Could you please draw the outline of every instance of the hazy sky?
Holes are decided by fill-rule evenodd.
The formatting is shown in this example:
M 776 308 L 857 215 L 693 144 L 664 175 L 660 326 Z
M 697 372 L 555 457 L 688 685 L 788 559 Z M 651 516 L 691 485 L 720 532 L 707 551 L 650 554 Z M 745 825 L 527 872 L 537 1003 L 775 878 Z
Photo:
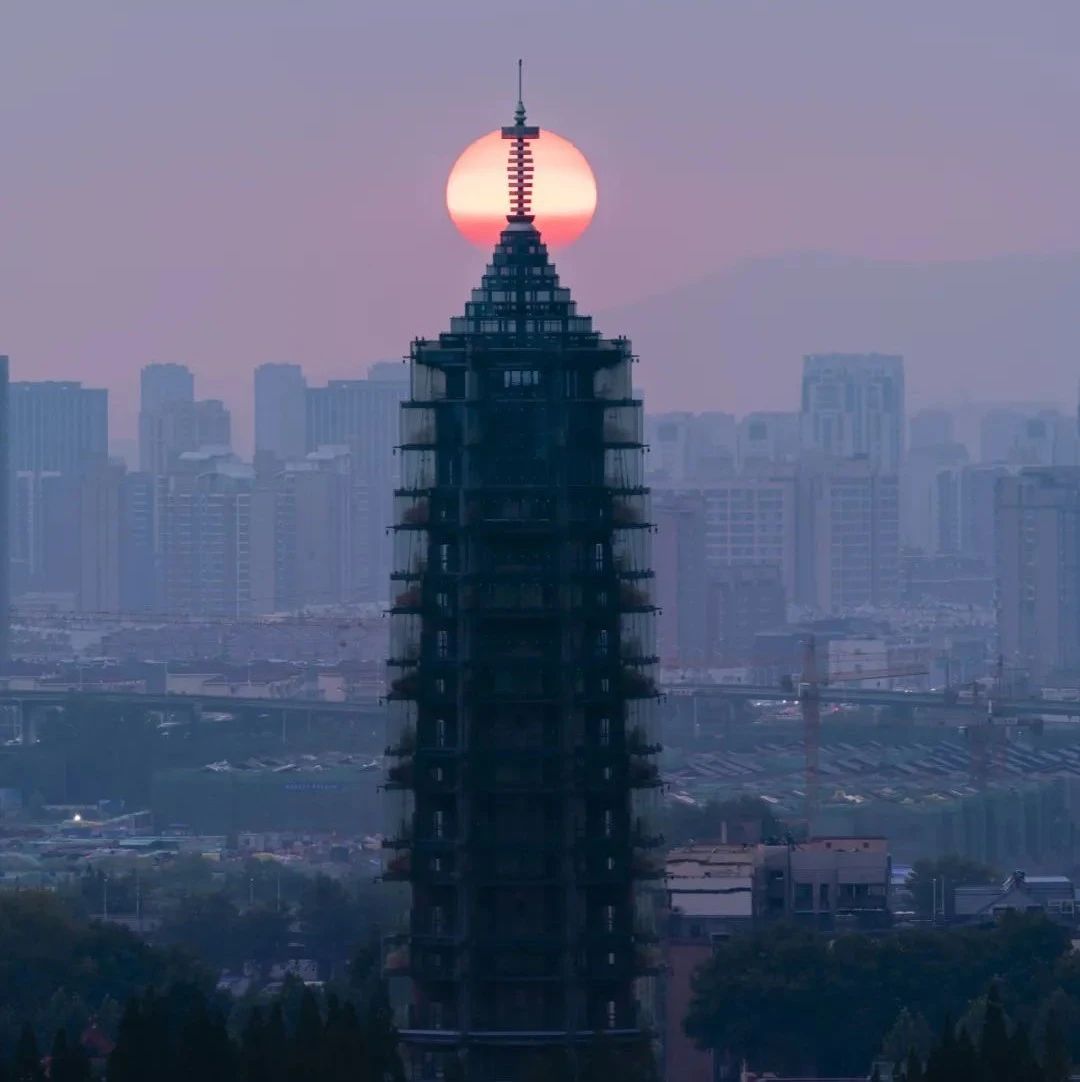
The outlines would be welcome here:
M 0 351 L 11 354 L 15 378 L 77 378 L 112 389 L 114 433 L 131 433 L 139 366 L 150 360 L 183 360 L 195 370 L 200 394 L 224 396 L 239 414 L 248 410 L 252 366 L 264 360 L 298 360 L 314 379 L 360 373 L 375 358 L 400 356 L 412 336 L 442 330 L 482 271 L 483 256 L 459 238 L 445 216 L 442 193 L 449 165 L 468 141 L 510 118 L 516 57 L 525 56 L 529 118 L 574 140 L 594 165 L 600 206 L 590 233 L 557 261 L 585 311 L 604 311 L 687 285 L 750 257 L 814 249 L 873 259 L 930 261 L 1080 250 L 1080 5 L 1074 0 L 711 0 L 510 3 L 337 0 L 0 0 Z M 672 371 L 646 356 L 640 369 L 653 407 L 739 407 L 767 396 L 747 370 L 741 400 L 689 362 Z

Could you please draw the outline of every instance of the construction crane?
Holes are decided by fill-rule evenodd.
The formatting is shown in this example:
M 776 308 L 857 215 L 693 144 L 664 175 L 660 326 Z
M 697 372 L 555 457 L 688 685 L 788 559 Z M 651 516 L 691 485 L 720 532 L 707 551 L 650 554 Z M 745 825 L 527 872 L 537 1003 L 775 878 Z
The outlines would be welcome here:
M 802 717 L 805 759 L 805 808 L 804 813 L 807 838 L 812 837 L 818 813 L 820 780 L 819 767 L 821 722 L 821 688 L 831 683 L 845 683 L 884 679 L 894 679 L 927 674 L 927 669 L 915 666 L 893 669 L 869 670 L 830 674 L 825 680 L 821 679 L 818 664 L 816 637 L 812 633 L 801 643 L 801 664 L 798 694 Z

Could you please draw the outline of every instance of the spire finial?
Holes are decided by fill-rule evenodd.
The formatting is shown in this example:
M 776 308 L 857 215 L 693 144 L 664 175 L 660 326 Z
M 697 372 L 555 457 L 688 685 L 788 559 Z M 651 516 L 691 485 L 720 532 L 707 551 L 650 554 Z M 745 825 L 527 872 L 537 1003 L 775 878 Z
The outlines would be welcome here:
M 512 141 L 507 172 L 509 184 L 510 206 L 509 223 L 532 223 L 531 205 L 533 165 L 529 143 L 540 136 L 540 128 L 526 125 L 526 112 L 523 102 L 523 60 L 518 58 L 518 99 L 512 126 L 502 128 L 502 138 Z

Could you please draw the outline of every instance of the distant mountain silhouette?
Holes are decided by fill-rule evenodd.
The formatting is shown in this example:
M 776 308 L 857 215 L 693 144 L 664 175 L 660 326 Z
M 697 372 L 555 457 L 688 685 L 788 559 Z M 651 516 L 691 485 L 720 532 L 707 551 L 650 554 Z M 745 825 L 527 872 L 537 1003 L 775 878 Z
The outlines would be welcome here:
M 652 410 L 677 408 L 746 410 L 797 407 L 802 354 L 813 352 L 896 352 L 905 355 L 909 404 L 1039 398 L 1056 401 L 1069 413 L 1075 408 L 1077 381 L 1080 376 L 1080 252 L 1050 256 L 1003 256 L 983 260 L 917 264 L 862 261 L 827 255 L 805 254 L 749 261 L 681 289 L 598 314 L 597 326 L 606 333 L 628 333 L 643 361 L 638 374 Z

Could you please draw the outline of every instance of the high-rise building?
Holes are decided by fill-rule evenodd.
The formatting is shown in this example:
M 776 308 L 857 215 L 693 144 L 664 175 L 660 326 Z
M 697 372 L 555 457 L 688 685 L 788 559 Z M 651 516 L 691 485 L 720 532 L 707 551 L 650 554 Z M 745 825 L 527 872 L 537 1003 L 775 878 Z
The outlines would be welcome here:
M 707 662 L 712 665 L 746 665 L 752 659 L 755 640 L 759 633 L 778 629 L 784 625 L 786 617 L 786 596 L 779 565 L 775 563 L 733 565 L 713 572 L 706 585 Z
M 86 388 L 79 382 L 65 381 L 19 382 L 9 385 L 10 437 L 10 469 L 14 471 L 77 473 L 88 465 L 106 461 L 108 453 L 108 391 Z
M 895 603 L 899 592 L 899 489 L 897 475 L 878 471 L 868 459 L 810 459 L 799 473 L 798 603 L 809 605 L 821 612 L 840 613 L 864 606 L 880 606 Z
M 954 443 L 954 417 L 950 411 L 942 409 L 923 409 L 912 415 L 909 424 L 909 448 L 913 451 L 920 448 L 936 447 Z
M 255 453 L 269 453 L 284 462 L 302 459 L 307 451 L 307 428 L 306 381 L 299 365 L 267 363 L 259 366 L 255 372 Z
M 778 567 L 787 597 L 793 598 L 798 591 L 797 564 L 799 535 L 798 502 L 799 473 L 796 466 L 782 466 L 739 477 L 704 488 L 700 494 L 704 507 L 706 564 L 709 576 L 731 566 L 772 564 Z
M 91 613 L 109 613 L 121 611 L 121 539 L 124 468 L 116 463 L 102 463 L 97 468 L 85 470 L 80 480 L 78 494 L 78 583 L 77 606 L 79 611 Z
M 657 621 L 657 645 L 662 663 L 673 666 L 702 667 L 706 660 L 706 539 L 704 505 L 700 491 L 661 490 L 657 493 L 653 508 L 656 536 L 653 550 L 656 590 L 655 595 L 659 613 Z
M 120 513 L 120 612 L 158 612 L 161 605 L 157 563 L 156 517 L 156 480 L 150 473 L 129 472 L 122 478 Z
M 259 519 L 256 529 L 273 535 L 273 566 L 253 572 L 254 603 L 257 612 L 289 611 L 312 606 L 326 606 L 354 600 L 352 585 L 357 551 L 353 543 L 354 517 L 350 454 L 347 447 L 323 447 L 303 459 L 285 464 L 270 478 L 261 478 L 256 491 L 257 515 L 270 515 Z
M 733 415 L 716 411 L 697 414 L 682 412 L 648 415 L 645 420 L 646 441 L 650 448 L 648 463 L 648 480 L 658 486 L 680 486 L 690 484 L 706 484 L 731 475 L 735 470 L 737 454 L 737 426 Z
M 9 394 L 9 362 L 7 356 L 0 356 L 0 666 L 6 665 L 10 658 L 10 532 L 12 503 L 10 489 L 10 470 L 9 453 L 10 431 Z
M 743 417 L 738 426 L 738 467 L 742 472 L 798 462 L 801 448 L 800 415 L 792 412 L 753 412 Z
M 997 580 L 999 652 L 1010 675 L 1019 670 L 1040 686 L 1063 674 L 1074 679 L 1080 672 L 1080 469 L 1073 467 L 1050 468 L 1030 468 L 998 480 L 996 490 Z
M 174 364 L 151 364 L 142 369 L 139 426 L 139 462 L 141 472 L 158 477 L 175 468 L 181 454 L 207 448 L 222 449 L 231 447 L 231 414 L 220 400 L 194 400 L 194 377 L 186 367 Z
M 1003 465 L 968 464 L 955 468 L 940 471 L 937 479 L 938 493 L 937 497 L 938 551 L 944 554 L 958 554 L 977 559 L 988 569 L 993 567 L 996 552 L 995 495 L 999 479 L 1017 472 L 1017 468 Z
M 346 446 L 351 453 L 354 512 L 358 520 L 354 541 L 360 560 L 352 588 L 355 600 L 384 601 L 392 563 L 392 539 L 387 531 L 393 520 L 392 491 L 397 482 L 398 461 L 392 451 L 398 439 L 399 409 L 408 392 L 408 370 L 400 363 L 384 362 L 372 365 L 367 379 L 330 381 L 326 387 L 310 388 L 307 393 L 307 443 L 309 452 L 324 446 Z
M 470 1082 L 523 1078 L 543 1054 L 568 1054 L 597 1035 L 607 1043 L 640 1042 L 648 1020 L 636 990 L 654 968 L 639 890 L 642 879 L 663 875 L 644 807 L 659 781 L 649 720 L 656 692 L 647 492 L 644 486 L 641 405 L 632 392 L 630 342 L 600 337 L 560 283 L 527 207 L 528 141 L 539 136 L 520 107 L 508 136 L 517 198 L 480 284 L 448 333 L 412 344 L 410 397 L 401 411 L 402 478 L 397 497 L 390 682 L 393 740 L 388 786 L 400 791 L 385 876 L 411 885 L 411 917 L 384 965 L 389 977 L 409 982 L 400 1035 L 414 1078 L 440 1078 L 448 1056 L 458 1056 Z
M 929 554 L 937 552 L 941 529 L 938 518 L 939 504 L 939 476 L 942 472 L 964 465 L 967 461 L 967 448 L 959 443 L 912 446 L 900 470 L 900 484 L 902 543 L 907 548 Z
M 166 404 L 173 402 L 194 402 L 194 376 L 186 366 L 174 363 L 153 363 L 143 367 L 140 374 L 140 410 L 145 411 L 156 411 Z
M 254 479 L 252 470 L 224 452 L 200 451 L 181 454 L 173 471 L 157 479 L 157 512 L 162 603 L 166 612 L 198 617 L 244 618 L 253 615 L 251 507 Z
M 839 458 L 867 458 L 877 469 L 894 474 L 901 464 L 904 448 L 905 407 L 903 359 L 899 356 L 876 354 L 826 354 L 804 356 L 802 391 L 802 429 L 804 449 Z

